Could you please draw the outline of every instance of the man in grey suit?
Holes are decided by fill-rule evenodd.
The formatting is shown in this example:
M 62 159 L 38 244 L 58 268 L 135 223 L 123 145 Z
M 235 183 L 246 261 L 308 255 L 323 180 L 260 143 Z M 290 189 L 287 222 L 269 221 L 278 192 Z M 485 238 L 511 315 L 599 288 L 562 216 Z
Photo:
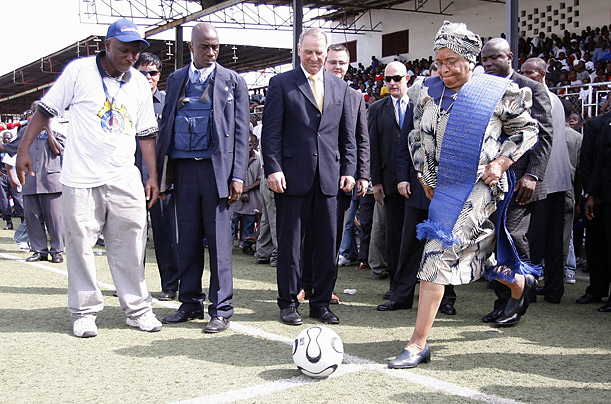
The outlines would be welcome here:
M 481 60 L 486 73 L 510 79 L 517 84 L 520 88 L 527 87 L 531 89 L 533 102 L 531 114 L 539 123 L 538 143 L 535 147 L 521 157 L 512 167 L 517 179 L 516 188 L 507 212 L 506 225 L 513 239 L 517 251 L 521 258 L 530 260 L 530 250 L 527 235 L 530 225 L 533 202 L 545 199 L 547 195 L 544 180 L 547 165 L 551 151 L 552 139 L 552 128 L 551 105 L 549 97 L 543 85 L 519 74 L 513 70 L 511 64 L 514 56 L 510 49 L 509 43 L 504 38 L 493 38 L 484 45 L 481 54 Z M 510 297 L 510 289 L 494 280 L 491 285 L 497 295 L 497 299 L 494 304 L 494 310 L 483 317 L 482 322 L 494 322 L 500 326 L 511 326 L 516 324 L 527 308 L 526 304 L 523 312 L 507 318 L 503 315 L 504 309 Z
M 61 166 L 61 156 L 63 152 L 65 139 L 64 135 L 51 129 L 51 118 L 43 131 L 38 134 L 29 150 L 30 157 L 33 163 L 32 172 L 28 173 L 22 191 L 24 206 L 24 212 L 30 245 L 34 254 L 26 259 L 27 262 L 44 261 L 48 260 L 54 263 L 59 263 L 63 262 L 64 241 L 61 208 L 61 197 L 62 187 L 60 182 Z M 19 132 L 16 140 L 0 148 L 12 155 L 16 154 L 27 127 L 23 127 Z M 35 111 L 38 105 L 37 101 L 31 105 L 31 111 Z M 47 230 L 50 238 L 50 249 L 47 240 Z
M 545 83 L 547 64 L 542 58 L 532 58 L 525 61 L 521 69 L 523 75 L 543 84 L 550 98 L 553 130 L 553 142 L 545 177 L 547 197 L 543 200 L 535 204 L 530 232 L 530 237 L 533 261 L 538 263 L 545 259 L 545 285 L 537 294 L 543 294 L 545 300 L 551 303 L 559 303 L 564 291 L 564 265 L 566 261 L 564 253 L 564 231 L 565 193 L 573 188 L 572 182 L 568 149 L 565 133 L 565 119 L 564 108 L 558 96 L 550 92 Z
M 206 296 L 203 292 L 201 283 L 204 261 L 203 236 L 207 238 L 210 255 L 210 305 L 207 309 L 211 319 L 203 331 L 207 333 L 217 333 L 226 330 L 233 312 L 232 302 L 233 292 L 231 235 L 229 205 L 240 199 L 247 168 L 248 156 L 249 118 L 248 91 L 244 79 L 235 72 L 225 68 L 216 62 L 220 47 L 218 33 L 210 23 L 199 23 L 193 28 L 190 48 L 193 54 L 193 63 L 172 73 L 168 78 L 166 100 L 160 124 L 159 155 L 158 164 L 161 191 L 166 191 L 173 182 L 178 233 L 179 298 L 182 304 L 177 312 L 161 320 L 166 323 L 176 323 L 204 317 L 203 304 Z
M 278 301 L 282 322 L 291 325 L 301 325 L 303 320 L 297 310 L 299 303 L 297 297 L 301 281 L 301 262 L 303 251 L 303 240 L 309 233 L 316 234 L 313 244 L 313 293 L 310 299 L 310 317 L 316 318 L 325 323 L 338 324 L 340 319 L 328 308 L 337 273 L 335 249 L 337 228 L 337 195 L 340 189 L 348 193 L 354 187 L 356 167 L 356 145 L 349 90 L 346 82 L 322 69 L 327 52 L 327 38 L 323 31 L 317 28 L 303 30 L 299 40 L 298 51 L 302 64 L 294 70 L 277 75 L 270 80 L 263 117 L 262 146 L 265 172 L 270 189 L 276 193 L 278 248 L 277 276 L 279 297 Z

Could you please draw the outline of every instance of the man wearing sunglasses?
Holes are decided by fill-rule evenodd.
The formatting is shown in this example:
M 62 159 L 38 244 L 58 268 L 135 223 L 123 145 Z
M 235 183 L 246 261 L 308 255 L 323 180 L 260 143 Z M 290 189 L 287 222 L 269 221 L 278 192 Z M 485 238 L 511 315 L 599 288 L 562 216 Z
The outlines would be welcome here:
M 385 293 L 385 298 L 391 298 L 393 287 L 393 282 L 397 269 L 399 258 L 404 211 L 405 199 L 398 191 L 397 187 L 396 164 L 396 157 L 397 141 L 404 124 L 411 124 L 411 109 L 407 95 L 407 82 L 409 78 L 406 67 L 403 63 L 395 61 L 388 64 L 384 73 L 384 79 L 390 96 L 374 103 L 370 107 L 368 114 L 368 128 L 370 139 L 371 164 L 370 168 L 375 200 L 383 207 L 385 215 L 386 231 L 386 246 L 387 264 L 390 281 L 389 291 Z M 397 304 L 377 309 L 383 311 L 394 310 L 401 308 L 409 308 L 407 304 L 392 302 Z
M 165 194 L 165 199 L 161 199 L 149 211 L 150 215 L 157 263 L 161 280 L 161 293 L 157 296 L 158 300 L 167 301 L 176 299 L 178 287 L 178 261 L 176 237 L 175 211 L 172 186 Z M 146 77 L 151 88 L 154 111 L 158 121 L 161 119 L 166 93 L 158 89 L 158 84 L 161 77 L 162 63 L 159 57 L 149 52 L 142 52 L 134 67 Z M 149 176 L 148 169 L 142 158 L 141 150 L 137 144 L 136 157 L 136 164 L 142 174 L 142 180 L 145 184 Z

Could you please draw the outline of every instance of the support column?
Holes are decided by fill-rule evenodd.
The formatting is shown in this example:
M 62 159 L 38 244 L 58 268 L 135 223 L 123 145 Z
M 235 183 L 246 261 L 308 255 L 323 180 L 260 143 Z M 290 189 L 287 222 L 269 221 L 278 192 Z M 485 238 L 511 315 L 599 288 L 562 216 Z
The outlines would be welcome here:
M 183 67 L 183 27 L 180 25 L 176 27 L 176 39 L 175 60 L 175 70 L 177 70 Z
M 293 27 L 293 33 L 294 37 L 293 42 L 293 55 L 292 59 L 293 63 L 293 68 L 297 68 L 300 64 L 300 60 L 297 49 L 300 34 L 301 34 L 303 26 L 303 0 L 293 0 L 293 12 L 294 16 Z
M 519 11 L 518 0 L 506 0 L 506 29 L 507 41 L 509 42 L 511 50 L 514 56 L 512 63 L 513 70 L 518 70 L 518 58 L 519 60 L 518 45 L 519 41 L 518 36 L 518 21 Z

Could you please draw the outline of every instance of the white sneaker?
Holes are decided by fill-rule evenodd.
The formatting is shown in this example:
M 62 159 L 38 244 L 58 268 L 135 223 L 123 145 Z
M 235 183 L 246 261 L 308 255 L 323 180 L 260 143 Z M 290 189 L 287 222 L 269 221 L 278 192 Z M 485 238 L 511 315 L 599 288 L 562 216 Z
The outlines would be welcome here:
M 73 332 L 76 337 L 83 338 L 94 337 L 98 335 L 98 331 L 95 322 L 95 318 L 90 316 L 76 318 L 73 322 Z
M 338 266 L 347 266 L 352 262 L 344 256 L 343 255 L 339 255 L 338 262 Z
M 574 284 L 576 283 L 575 272 L 576 271 L 570 270 L 565 270 L 564 277 L 564 283 L 569 284 Z
M 156 332 L 162 330 L 162 323 L 159 321 L 151 310 L 140 316 L 134 319 L 128 317 L 126 320 L 126 324 L 131 327 L 139 328 L 140 330 L 150 332 Z

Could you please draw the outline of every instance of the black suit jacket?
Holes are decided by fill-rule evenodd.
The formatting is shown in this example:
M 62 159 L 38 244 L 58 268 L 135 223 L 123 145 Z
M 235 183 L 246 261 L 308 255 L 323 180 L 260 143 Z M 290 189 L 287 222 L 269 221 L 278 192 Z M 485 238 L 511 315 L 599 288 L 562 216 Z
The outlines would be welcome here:
M 370 157 L 371 175 L 371 180 L 373 185 L 379 184 L 383 185 L 385 195 L 392 195 L 398 193 L 397 186 L 396 165 L 397 145 L 401 130 L 395 116 L 395 108 L 392 97 L 389 96 L 381 100 L 377 101 L 370 106 L 368 113 L 368 127 L 370 139 L 371 159 Z M 408 118 L 412 120 L 412 113 L 405 113 L 404 127 L 407 123 Z
M 584 178 L 584 187 L 587 193 L 596 197 L 601 197 L 605 203 L 611 203 L 611 111 L 590 120 L 586 126 L 584 133 L 584 142 L 588 141 L 582 151 L 582 156 L 586 158 L 582 165 L 586 165 L 586 173 L 581 174 L 585 176 L 591 168 L 589 179 Z M 592 166 L 592 160 L 595 165 Z
M 410 183 L 411 196 L 405 200 L 405 204 L 414 208 L 421 209 L 428 209 L 430 201 L 427 197 L 417 177 L 417 173 L 413 165 L 407 139 L 409 134 L 413 128 L 413 105 L 410 103 L 407 109 L 403 127 L 401 131 L 397 144 L 396 171 L 397 183 L 406 181 Z
M 545 199 L 547 196 L 547 192 L 544 181 L 546 168 L 551 151 L 553 127 L 552 125 L 551 102 L 544 85 L 528 78 L 514 71 L 510 78 L 513 81 L 521 88 L 526 87 L 531 88 L 533 104 L 530 112 L 533 118 L 537 120 L 539 124 L 538 143 L 513 164 L 512 168 L 516 174 L 517 180 L 526 174 L 531 174 L 539 178 L 534 192 L 529 202 Z
M 324 92 L 323 113 L 319 111 L 310 86 L 302 69 L 299 67 L 294 70 L 277 75 L 270 80 L 263 114 L 262 149 L 266 177 L 272 173 L 283 172 L 286 180 L 286 195 L 305 196 L 311 189 L 317 171 L 319 173 L 320 187 L 323 194 L 329 196 L 338 195 L 340 176 L 354 176 L 357 170 L 356 157 L 356 145 L 350 94 L 346 82 L 327 72 L 323 72 Z
M 355 179 L 360 179 L 360 178 L 369 180 L 370 176 L 370 146 L 367 122 L 367 110 L 365 106 L 365 101 L 362 93 L 354 89 L 349 87 L 349 89 L 352 105 L 352 111 L 354 120 L 357 151 L 357 167 Z

